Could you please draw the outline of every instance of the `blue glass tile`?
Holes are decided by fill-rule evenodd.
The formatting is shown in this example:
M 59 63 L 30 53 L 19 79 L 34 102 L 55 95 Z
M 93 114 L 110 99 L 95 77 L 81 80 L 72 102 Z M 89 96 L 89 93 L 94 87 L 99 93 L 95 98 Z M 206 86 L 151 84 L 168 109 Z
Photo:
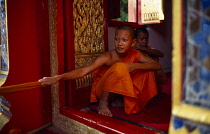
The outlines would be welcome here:
M 200 86 L 200 82 L 195 82 L 193 87 L 193 91 L 196 91 L 194 92 L 199 93 L 201 90 Z
M 6 40 L 2 40 L 2 45 L 6 45 Z
M 7 56 L 3 54 L 2 57 L 3 58 L 2 61 L 2 70 L 4 71 L 8 71 L 8 65 Z
M 1 0 L 0 5 L 0 6 L 4 6 L 4 2 L 5 1 Z
M 5 13 L 1 13 L 0 16 L 3 22 L 4 20 L 5 22 Z
M 200 134 L 210 134 L 210 127 L 208 126 L 206 127 L 200 127 L 199 130 Z
M 4 53 L 2 56 L 3 56 L 3 59 L 6 64 L 7 62 L 7 57 Z
M 6 38 L 6 30 L 4 28 L 1 33 L 2 35 L 2 37 Z
M 200 67 L 200 76 L 199 76 L 201 81 L 203 81 L 207 83 L 210 83 L 210 71 L 207 69 L 203 67 Z
M 183 124 L 184 126 L 183 120 L 176 117 L 174 117 L 173 122 L 173 126 L 175 130 L 176 130 L 183 127 Z
M 205 36 L 203 32 L 201 31 L 199 31 L 199 32 L 195 34 L 195 36 L 191 39 L 197 44 L 195 45 L 202 46 L 200 45 L 204 44 L 205 40 Z
M 6 25 L 4 23 L 2 26 L 2 29 L 6 29 Z
M 206 8 L 207 10 L 210 6 L 210 1 L 208 0 L 202 0 L 202 5 L 203 11 L 206 11 Z
M 204 46 L 203 44 L 201 48 L 200 46 L 199 53 L 199 60 L 202 60 L 208 57 L 210 57 L 210 52 L 209 54 L 210 50 L 210 45 L 206 44 Z
M 192 40 L 194 40 L 196 44 L 200 46 L 201 45 L 205 45 L 209 44 L 208 39 L 209 33 L 210 35 L 210 29 L 209 31 L 210 27 L 210 20 L 206 19 L 208 18 L 202 17 L 201 27 L 197 33 L 193 36 Z
M 2 51 L 3 53 L 7 53 L 7 49 L 5 44 L 2 44 Z
M 196 132 L 194 131 L 199 130 L 199 134 L 210 134 L 210 125 L 208 124 L 204 124 L 196 122 L 189 120 L 184 119 L 179 117 L 174 116 L 173 119 L 173 126 L 175 130 L 179 129 L 183 127 L 185 127 L 188 132 L 191 133 Z
M 199 96 L 199 100 L 203 101 L 207 101 L 210 100 L 209 95 L 210 94 L 202 94 Z
M 5 13 L 5 9 L 3 7 L 1 10 L 2 13 Z

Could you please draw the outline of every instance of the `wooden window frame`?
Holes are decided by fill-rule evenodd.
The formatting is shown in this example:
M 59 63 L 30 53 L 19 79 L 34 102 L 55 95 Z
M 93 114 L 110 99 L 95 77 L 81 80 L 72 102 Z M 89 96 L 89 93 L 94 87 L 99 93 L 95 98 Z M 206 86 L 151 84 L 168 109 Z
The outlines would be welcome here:
M 59 81 L 58 87 L 58 91 L 57 91 L 59 99 L 54 101 L 59 101 L 58 104 L 59 104 L 58 113 L 53 113 L 55 114 L 59 114 L 66 117 L 68 119 L 72 119 L 76 121 L 84 124 L 88 126 L 96 129 L 102 132 L 109 133 L 131 133 L 133 134 L 141 132 L 144 133 L 156 134 L 157 132 L 153 130 L 131 124 L 127 122 L 112 118 L 101 115 L 96 112 L 84 108 L 88 104 L 81 102 L 81 98 L 83 98 L 87 95 L 90 96 L 89 92 L 91 87 L 84 88 L 75 90 L 76 88 L 76 84 L 75 80 L 69 80 L 67 81 Z M 56 41 L 57 56 L 55 56 L 58 64 L 57 69 L 57 74 L 61 74 L 75 69 L 74 50 L 74 36 L 74 32 L 71 31 L 74 29 L 73 18 L 73 2 L 70 0 L 61 0 L 63 1 L 56 0 L 56 10 L 57 8 L 56 17 L 56 30 L 57 34 Z M 106 16 L 108 15 L 106 10 L 107 4 L 106 0 L 104 0 L 105 17 L 104 30 L 104 43 L 107 44 L 108 40 L 108 25 Z M 54 120 L 56 125 L 57 120 Z M 58 107 L 52 106 L 56 109 Z M 104 49 L 107 50 L 108 46 Z M 125 125 L 127 127 L 121 127 Z M 81 112 L 81 108 L 83 108 L 82 110 Z M 62 119 L 59 120 L 63 121 Z M 55 115 L 53 116 L 59 116 Z

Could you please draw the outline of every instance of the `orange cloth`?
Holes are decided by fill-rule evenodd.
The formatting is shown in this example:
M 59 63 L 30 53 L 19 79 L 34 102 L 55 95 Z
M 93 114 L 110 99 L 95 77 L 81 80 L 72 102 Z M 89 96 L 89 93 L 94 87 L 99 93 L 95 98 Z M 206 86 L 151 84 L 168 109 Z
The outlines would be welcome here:
M 20 91 L 24 90 L 29 89 L 40 87 L 42 82 L 41 82 L 35 81 L 37 82 L 30 82 L 21 84 L 8 86 L 2 87 L 0 87 L 0 95 L 11 93 Z
M 122 61 L 124 62 L 119 62 L 115 64 L 109 68 L 104 66 L 100 68 L 93 73 L 93 77 L 94 81 L 92 87 L 90 102 L 96 102 L 99 100 L 96 98 L 101 98 L 103 90 L 104 91 L 120 94 L 124 96 L 124 103 L 125 113 L 127 114 L 136 113 L 140 111 L 141 110 L 143 110 L 148 101 L 157 94 L 157 91 L 155 81 L 154 73 L 153 71 L 149 71 L 137 70 L 131 73 L 129 73 L 129 71 L 127 67 L 124 63 L 138 63 L 140 58 L 142 54 L 136 50 L 132 49 L 129 53 L 127 57 Z

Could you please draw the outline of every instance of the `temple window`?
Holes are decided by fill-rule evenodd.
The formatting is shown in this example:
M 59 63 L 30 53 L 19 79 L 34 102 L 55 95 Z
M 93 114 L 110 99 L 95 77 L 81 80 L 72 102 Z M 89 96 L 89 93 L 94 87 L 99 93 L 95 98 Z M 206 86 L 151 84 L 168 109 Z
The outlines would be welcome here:
M 109 14 L 108 13 L 108 18 L 110 18 L 110 21 L 124 21 L 134 23 L 139 25 L 150 24 L 160 23 L 163 19 L 164 21 L 164 13 L 163 8 L 164 10 L 163 0 L 149 0 L 151 1 L 145 0 L 117 0 L 114 2 L 109 1 L 109 4 L 107 4 L 112 6 L 108 6 Z

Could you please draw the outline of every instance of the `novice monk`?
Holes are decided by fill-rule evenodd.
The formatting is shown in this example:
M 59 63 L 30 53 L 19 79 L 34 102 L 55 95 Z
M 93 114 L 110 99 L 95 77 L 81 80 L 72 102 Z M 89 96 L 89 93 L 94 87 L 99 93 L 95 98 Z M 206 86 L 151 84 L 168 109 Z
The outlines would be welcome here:
M 163 57 L 164 55 L 165 54 L 160 51 L 151 47 L 148 43 L 149 43 L 149 33 L 146 28 L 137 28 L 135 31 L 135 37 L 137 40 L 136 44 L 133 48 L 139 51 L 146 56 L 151 58 L 156 61 L 159 62 L 159 57 Z M 167 83 L 167 79 L 165 73 L 161 70 L 159 70 L 155 72 L 156 81 L 157 87 L 159 92 L 161 92 L 162 88 L 162 85 Z
M 149 33 L 146 28 L 137 28 L 135 31 L 135 37 L 137 40 L 136 44 L 133 48 L 140 51 L 141 52 L 146 56 L 148 56 L 152 58 L 154 58 L 158 60 L 160 58 L 158 57 L 163 57 L 164 55 L 165 54 L 160 51 L 151 47 L 148 43 L 149 43 Z
M 115 33 L 115 49 L 107 52 L 98 57 L 93 63 L 85 67 L 78 69 L 59 75 L 52 77 L 45 77 L 39 81 L 43 82 L 42 85 L 51 85 L 61 80 L 75 79 L 80 78 L 94 71 L 93 75 L 94 81 L 92 86 L 91 97 L 91 102 L 99 102 L 98 113 L 104 115 L 112 117 L 113 116 L 109 108 L 109 101 L 112 95 L 118 94 L 124 96 L 124 106 L 126 114 L 136 113 L 143 109 L 147 102 L 158 93 L 155 84 L 154 72 L 152 70 L 161 70 L 161 65 L 157 62 L 135 50 L 131 48 L 136 44 L 136 40 L 134 34 L 134 30 L 131 26 L 127 25 L 123 25 L 118 28 Z

